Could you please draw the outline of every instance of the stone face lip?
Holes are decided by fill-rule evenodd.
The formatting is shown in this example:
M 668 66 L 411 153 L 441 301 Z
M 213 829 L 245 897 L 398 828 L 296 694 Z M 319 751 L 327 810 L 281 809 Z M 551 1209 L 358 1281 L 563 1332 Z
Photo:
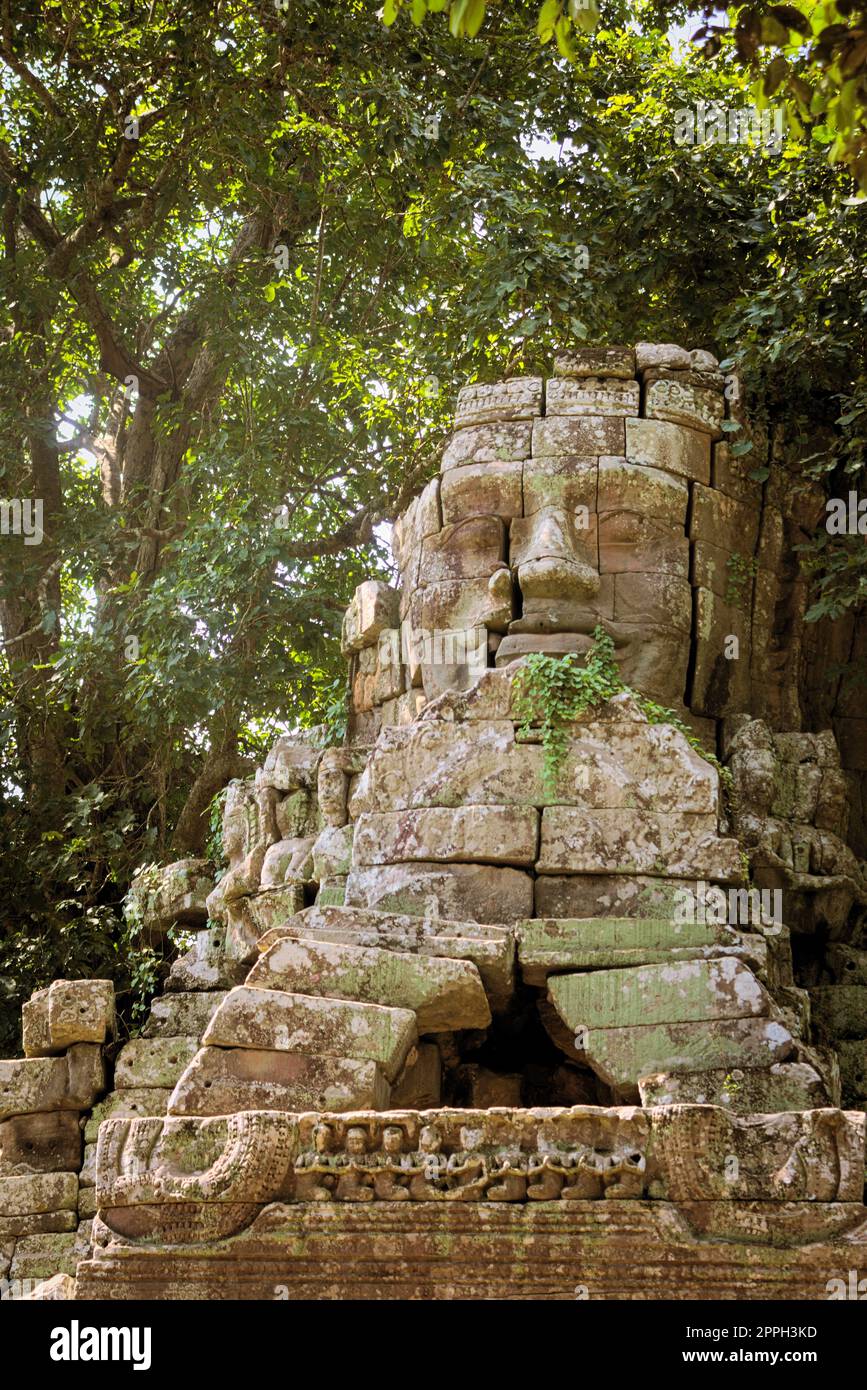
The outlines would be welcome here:
M 365 813 L 358 819 L 353 846 L 353 864 L 354 868 L 419 860 L 444 863 L 462 863 L 475 862 L 530 867 L 535 861 L 538 839 L 538 813 L 530 807 L 472 806 L 451 808 L 428 808 L 404 811 Z
M 550 996 L 562 1018 L 574 1031 L 580 1028 L 622 1028 L 660 1023 L 667 1024 L 708 1020 L 754 1017 L 768 1013 L 771 1001 L 764 988 L 748 968 L 731 956 L 719 960 L 684 962 L 668 965 L 655 964 L 626 970 L 609 970 L 557 976 L 549 981 Z
M 255 964 L 247 979 L 247 985 L 303 994 L 360 1001 L 416 1011 L 419 1034 L 468 1028 L 485 1028 L 492 1019 L 478 970 L 469 962 L 444 959 L 422 959 L 417 956 L 375 948 L 285 938 L 274 943 Z
M 767 1114 L 823 1108 L 829 1105 L 827 1090 L 815 1068 L 804 1062 L 776 1063 L 767 1069 L 721 1069 L 691 1073 L 658 1073 L 638 1078 L 638 1087 L 643 1107 L 656 1107 L 677 1104 L 704 1104 L 717 1105 L 737 1114 Z
M 330 998 L 321 998 L 269 989 L 241 986 L 231 991 L 210 1022 L 203 1038 L 203 1045 L 250 1048 L 377 1061 L 388 1081 L 396 1078 L 417 1038 L 415 1014 L 408 1010 Z
M 47 1056 L 59 1053 L 77 1043 L 103 1043 L 115 1030 L 115 1001 L 113 983 L 108 980 L 56 980 L 46 989 L 35 993 L 22 1008 L 23 1040 L 25 1057 Z
M 340 1057 L 318 1056 L 241 1048 L 228 1049 L 210 1046 L 201 1049 L 183 1074 L 162 1109 L 172 1115 L 227 1115 L 246 1110 L 275 1110 L 291 1112 L 318 1109 L 334 1112 L 358 1109 L 383 1110 L 389 1103 L 390 1089 L 377 1063 Z
M 528 422 L 494 423 L 456 430 L 444 448 L 440 471 L 444 474 L 458 467 L 507 462 L 521 462 L 531 454 L 532 424 Z

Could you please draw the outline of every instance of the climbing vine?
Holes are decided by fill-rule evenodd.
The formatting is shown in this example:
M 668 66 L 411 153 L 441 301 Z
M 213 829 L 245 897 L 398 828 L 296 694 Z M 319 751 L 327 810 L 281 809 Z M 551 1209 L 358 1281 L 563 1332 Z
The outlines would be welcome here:
M 731 794 L 732 778 L 729 769 L 722 766 L 715 753 L 709 752 L 675 712 L 642 695 L 624 683 L 617 667 L 612 638 L 600 625 L 596 626 L 591 647 L 583 659 L 575 652 L 557 658 L 534 652 L 525 659 L 515 681 L 515 711 L 518 722 L 518 737 L 526 739 L 535 733 L 540 736 L 543 752 L 542 786 L 547 794 L 553 795 L 569 746 L 569 727 L 587 711 L 620 693 L 626 692 L 633 696 L 650 724 L 669 724 L 683 735 L 691 747 L 716 768 L 725 794 Z
M 753 557 L 747 558 L 735 551 L 727 560 L 727 569 L 728 573 L 725 597 L 726 602 L 742 610 L 745 608 L 745 601 L 748 587 L 750 582 L 758 572 L 758 561 Z

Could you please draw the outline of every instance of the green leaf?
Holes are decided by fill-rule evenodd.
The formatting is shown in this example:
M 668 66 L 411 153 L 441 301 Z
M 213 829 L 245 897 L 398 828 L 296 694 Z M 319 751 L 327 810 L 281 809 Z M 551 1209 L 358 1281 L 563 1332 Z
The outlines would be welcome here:
M 594 33 L 600 22 L 600 13 L 594 0 L 570 0 L 569 12 L 576 26 L 587 35 Z
M 537 23 L 537 31 L 540 41 L 544 44 L 550 41 L 554 33 L 554 27 L 562 12 L 562 0 L 546 0 L 539 12 Z
M 401 0 L 384 0 L 382 16 L 383 22 L 386 26 L 391 26 L 395 21 L 399 12 Z

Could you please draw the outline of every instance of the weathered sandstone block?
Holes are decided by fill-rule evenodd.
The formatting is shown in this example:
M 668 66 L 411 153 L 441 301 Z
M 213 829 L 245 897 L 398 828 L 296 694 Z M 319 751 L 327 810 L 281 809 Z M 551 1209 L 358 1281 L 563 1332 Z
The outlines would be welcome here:
M 739 1069 L 655 1074 L 639 1078 L 638 1086 L 642 1105 L 648 1107 L 682 1104 L 718 1105 L 736 1114 L 773 1114 L 788 1111 L 810 1110 L 825 1107 L 829 1102 L 827 1090 L 815 1068 L 804 1062 L 776 1063 L 766 1069 Z
M 584 1040 L 584 1058 L 593 1069 L 622 1099 L 639 1100 L 638 1077 L 655 1072 L 747 1069 L 768 1066 L 792 1057 L 794 1043 L 791 1033 L 782 1023 L 761 1018 L 721 1019 L 710 1029 L 706 1022 L 664 1023 L 605 1029 L 591 1029 Z
M 588 811 L 566 806 L 551 806 L 542 811 L 541 840 L 537 867 L 539 874 L 588 873 L 657 874 L 673 878 L 700 877 L 711 881 L 728 882 L 737 880 L 741 871 L 737 841 L 719 837 L 714 817 L 700 814 L 690 815 L 628 811 Z
M 171 1089 L 194 1056 L 198 1046 L 197 1038 L 184 1036 L 135 1039 L 126 1043 L 117 1057 L 115 1072 L 115 1086 L 117 1090 L 145 1088 Z
M 415 1011 L 419 1033 L 486 1027 L 492 1017 L 477 968 L 467 961 L 427 958 L 375 948 L 288 938 L 276 941 L 257 961 L 247 979 L 247 985 L 314 996 L 354 1000 Z
M 347 880 L 346 905 L 419 916 L 427 915 L 462 921 L 509 923 L 532 914 L 533 879 L 529 873 L 513 868 L 482 864 L 444 864 L 416 862 L 354 868 Z
M 76 1171 L 80 1164 L 82 1147 L 81 1132 L 77 1113 L 72 1111 L 56 1111 L 14 1116 L 0 1122 L 0 1176 L 24 1175 L 28 1170 L 32 1172 L 47 1172 Z
M 225 991 L 200 992 L 190 991 L 180 992 L 159 996 L 153 1000 L 150 1013 L 142 1033 L 144 1037 L 200 1037 L 213 1013 L 225 997 Z
M 231 991 L 210 1022 L 203 1038 L 204 1045 L 262 1049 L 376 1061 L 390 1081 L 396 1077 L 416 1039 L 415 1015 L 409 1010 L 323 997 L 319 998 L 275 990 L 241 986 Z
M 101 1043 L 114 1032 L 115 1022 L 114 988 L 111 980 L 55 980 L 47 989 L 37 992 L 22 1007 L 23 1041 L 25 1057 L 49 1056 L 61 1052 L 76 1043 Z
M 623 1028 L 642 1025 L 751 1017 L 768 1014 L 771 999 L 750 970 L 733 957 L 718 959 L 559 975 L 549 981 L 549 994 L 565 1023 L 575 1032 L 585 1028 Z
M 353 866 L 386 865 L 415 860 L 427 862 L 509 864 L 528 867 L 534 863 L 537 851 L 539 817 L 533 807 L 471 806 L 366 813 L 358 818 L 353 847 Z
M 515 378 L 499 383 L 466 386 L 459 390 L 455 418 L 456 428 L 492 422 L 521 420 L 531 418 L 541 413 L 543 384 L 539 377 Z
M 180 1078 L 165 1107 L 170 1115 L 229 1115 L 246 1110 L 302 1111 L 316 1108 L 334 1112 L 357 1109 L 383 1109 L 389 1104 L 390 1088 L 377 1062 L 330 1056 L 316 1056 L 276 1051 L 208 1046 L 201 1049 Z

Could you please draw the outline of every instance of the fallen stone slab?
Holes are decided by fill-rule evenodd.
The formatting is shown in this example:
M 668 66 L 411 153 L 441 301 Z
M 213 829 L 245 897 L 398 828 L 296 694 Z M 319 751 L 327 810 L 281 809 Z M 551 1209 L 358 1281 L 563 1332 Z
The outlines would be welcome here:
M 562 975 L 549 980 L 550 997 L 565 1023 L 574 1031 L 584 1028 L 620 1028 L 658 1023 L 673 1024 L 684 1022 L 751 1017 L 768 1014 L 772 1003 L 764 988 L 749 969 L 736 959 L 727 957 L 718 960 L 681 962 L 669 965 L 653 965 Z
M 378 1062 L 389 1082 L 397 1076 L 417 1038 L 415 1014 L 408 1010 L 338 999 L 319 998 L 288 992 L 241 986 L 231 991 L 210 1022 L 203 1038 L 204 1045 L 304 1053 L 309 1055 L 345 1057 Z
M 373 947 L 431 958 L 467 960 L 477 967 L 492 1007 L 496 1010 L 505 1007 L 513 993 L 515 945 L 512 930 L 502 925 L 455 921 L 367 910 L 355 907 L 322 907 L 315 905 L 290 918 L 284 927 L 271 929 L 258 944 L 263 952 L 277 940 L 287 936 Z
M 759 1018 L 740 1019 L 721 1019 L 710 1029 L 707 1021 L 645 1025 L 628 1028 L 589 1029 L 583 1036 L 580 1059 L 613 1089 L 619 1101 L 626 1103 L 639 1101 L 638 1078 L 655 1072 L 690 1072 L 757 1068 L 788 1060 L 795 1051 L 792 1033 L 781 1022 Z
M 251 969 L 246 985 L 301 994 L 360 1001 L 415 1011 L 419 1034 L 468 1028 L 485 1028 L 492 1018 L 478 970 L 468 961 L 428 958 L 376 948 L 289 938 L 274 942 Z
M 194 1056 L 199 1046 L 199 1039 L 192 1037 L 168 1037 L 135 1039 L 125 1044 L 118 1055 L 115 1070 L 115 1086 L 117 1090 L 129 1088 L 148 1088 L 171 1089 Z
M 544 985 L 550 974 L 582 969 L 593 970 L 679 962 L 735 954 L 755 969 L 764 970 L 767 964 L 767 943 L 760 935 L 746 935 L 724 925 L 682 922 L 650 918 L 587 918 L 583 919 L 533 919 L 518 923 L 516 929 L 518 959 L 524 981 L 533 985 Z
M 805 1062 L 784 1062 L 762 1069 L 721 1069 L 697 1072 L 658 1073 L 638 1078 L 638 1086 L 642 1107 L 682 1104 L 718 1105 L 736 1114 L 763 1114 L 818 1109 L 831 1104 L 827 1090 L 815 1068 Z
M 274 1110 L 291 1112 L 318 1109 L 336 1112 L 360 1109 L 384 1110 L 390 1103 L 390 1087 L 377 1063 L 340 1057 L 237 1048 L 206 1047 L 200 1049 L 171 1094 L 167 1108 L 169 1115 L 229 1115 L 245 1110 Z

